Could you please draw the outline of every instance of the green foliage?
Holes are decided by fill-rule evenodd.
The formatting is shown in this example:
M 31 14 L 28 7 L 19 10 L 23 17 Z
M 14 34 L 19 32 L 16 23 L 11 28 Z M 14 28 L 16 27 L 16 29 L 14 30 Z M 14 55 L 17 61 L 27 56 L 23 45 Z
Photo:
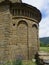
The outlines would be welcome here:
M 22 65 L 22 60 L 18 59 L 14 61 L 8 61 L 4 64 L 2 65 Z
M 8 61 L 4 64 L 1 65 L 36 65 L 36 63 L 30 60 L 26 61 L 28 60 L 23 60 L 23 61 L 19 59 L 15 61 Z
M 27 60 L 29 61 L 25 60 L 21 63 L 24 65 L 36 65 L 36 63 L 31 60 Z
M 49 42 L 49 37 L 42 37 L 44 38 L 40 38 L 40 42 L 45 43 L 43 44 L 48 44 Z
M 12 63 L 14 64 L 12 65 L 22 65 L 22 60 L 18 59 Z
M 42 47 L 49 47 L 49 44 L 47 42 L 46 44 L 41 42 L 40 45 Z
M 47 44 L 47 47 L 49 47 L 49 44 Z
M 3 65 L 12 65 L 12 62 L 8 61 Z
M 42 47 L 46 47 L 48 45 L 41 42 L 40 45 Z
M 45 38 L 40 38 L 40 46 L 43 47 L 49 47 L 49 37 L 43 37 Z

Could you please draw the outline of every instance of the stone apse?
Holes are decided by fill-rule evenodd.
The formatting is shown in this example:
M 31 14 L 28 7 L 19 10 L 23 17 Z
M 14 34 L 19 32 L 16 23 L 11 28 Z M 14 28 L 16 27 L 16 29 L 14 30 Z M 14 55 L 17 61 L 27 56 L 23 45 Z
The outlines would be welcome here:
M 24 60 L 31 60 L 31 59 L 35 57 L 33 56 L 37 53 L 35 52 L 38 52 L 40 44 L 39 43 L 39 38 L 38 34 L 39 28 L 39 23 L 41 19 L 41 15 L 40 11 L 36 8 L 30 5 L 24 3 L 23 4 L 21 0 L 0 0 L 0 62 L 3 61 L 12 60 L 20 58 Z

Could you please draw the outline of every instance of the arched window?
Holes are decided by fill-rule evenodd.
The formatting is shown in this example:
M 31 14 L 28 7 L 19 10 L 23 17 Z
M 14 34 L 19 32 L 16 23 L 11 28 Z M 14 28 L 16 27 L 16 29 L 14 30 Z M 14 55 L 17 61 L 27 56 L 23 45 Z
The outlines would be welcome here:
M 37 35 L 38 28 L 36 24 L 33 24 L 32 26 L 32 30 L 34 37 L 34 38 L 38 36 Z
M 33 24 L 32 27 L 38 28 L 36 24 Z
M 27 46 L 27 43 L 28 43 L 28 37 L 27 37 L 28 36 L 28 26 L 26 22 L 27 22 L 22 20 L 22 21 L 19 21 L 17 25 L 17 29 L 18 29 L 18 45 L 21 46 L 19 47 L 20 48 L 20 52 L 22 53 L 20 55 L 23 56 L 24 59 L 27 59 L 27 55 L 28 53 L 27 52 L 28 51 L 28 48 L 27 48 L 28 46 Z M 21 48 L 20 47 L 21 47 Z M 24 54 L 25 53 L 25 54 Z
M 22 20 L 18 22 L 17 27 L 21 24 L 23 24 L 27 26 L 28 28 L 28 23 L 27 25 L 26 21 Z
M 26 22 L 25 21 L 21 21 L 17 23 L 19 24 L 17 26 L 18 32 L 18 41 L 19 43 L 25 45 L 23 44 L 27 44 L 27 36 L 28 26 Z
M 38 39 L 37 41 L 38 37 L 37 34 L 38 36 L 38 28 L 36 24 L 33 24 L 32 27 L 32 44 L 34 48 L 35 49 L 36 48 L 37 49 L 37 43 Z M 36 51 L 36 50 L 35 50 L 35 51 Z

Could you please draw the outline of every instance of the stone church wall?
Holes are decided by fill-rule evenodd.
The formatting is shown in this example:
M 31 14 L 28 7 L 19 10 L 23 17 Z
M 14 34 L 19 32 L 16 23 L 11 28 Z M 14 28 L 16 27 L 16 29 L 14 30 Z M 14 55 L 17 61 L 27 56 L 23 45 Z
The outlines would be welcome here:
M 20 58 L 24 60 L 28 60 L 34 58 L 35 53 L 38 51 L 39 45 L 38 40 L 39 42 L 38 35 L 38 25 L 37 21 L 32 18 L 30 18 L 30 14 L 28 18 L 27 16 L 29 15 L 25 16 L 24 15 L 25 10 L 23 13 L 23 14 L 22 18 L 20 14 L 20 16 L 15 15 L 17 16 L 13 15 L 13 11 L 11 14 L 12 8 L 10 11 L 10 7 L 7 5 L 1 5 L 0 8 L 0 61 L 5 61 L 12 60 Z M 21 10 L 19 11 L 18 9 L 19 12 L 23 10 Z M 16 12 L 15 13 L 16 15 Z

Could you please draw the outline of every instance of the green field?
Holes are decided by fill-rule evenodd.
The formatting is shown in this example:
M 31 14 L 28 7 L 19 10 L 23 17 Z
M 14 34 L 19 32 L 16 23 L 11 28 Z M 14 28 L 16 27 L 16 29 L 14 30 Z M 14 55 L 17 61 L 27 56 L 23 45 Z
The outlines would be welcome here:
M 49 52 L 49 47 L 40 47 L 40 51 Z

